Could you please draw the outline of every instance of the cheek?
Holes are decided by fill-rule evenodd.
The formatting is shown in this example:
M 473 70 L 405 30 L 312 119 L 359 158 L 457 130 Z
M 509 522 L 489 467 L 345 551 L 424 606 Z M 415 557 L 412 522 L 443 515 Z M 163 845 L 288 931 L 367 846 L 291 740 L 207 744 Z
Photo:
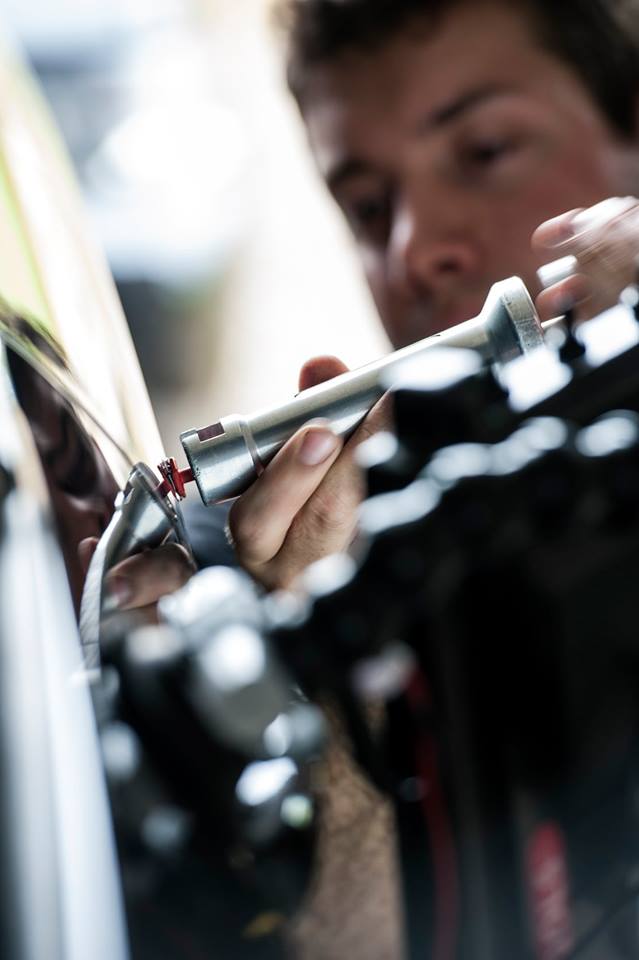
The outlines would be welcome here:
M 379 253 L 364 247 L 358 246 L 357 253 L 363 268 L 364 276 L 379 313 L 383 315 L 387 307 L 388 294 L 387 271 L 385 258 Z
M 519 193 L 508 201 L 497 200 L 484 214 L 485 226 L 482 232 L 482 251 L 481 278 L 488 284 L 512 275 L 520 276 L 528 284 L 534 283 L 537 268 L 541 265 L 539 254 L 531 248 L 531 238 L 534 231 L 546 217 L 546 212 L 554 207 L 553 197 L 543 196 L 534 190 Z
M 358 252 L 364 269 L 364 276 L 384 329 L 394 347 L 403 346 L 412 341 L 410 337 L 404 330 L 406 310 L 406 305 L 393 286 L 388 281 L 386 263 L 385 258 L 380 254 L 365 252 L 360 248 Z
M 609 196 L 617 194 L 621 187 L 616 171 L 616 165 L 613 151 L 593 148 L 584 149 L 584 142 L 577 137 L 575 145 L 568 145 L 557 151 L 518 194 L 512 198 L 512 212 L 525 224 L 533 230 L 546 220 L 575 208 L 590 206 Z
M 532 234 L 540 224 L 551 218 L 575 208 L 589 206 L 617 192 L 602 170 L 593 164 L 584 164 L 584 159 L 578 157 L 574 150 L 552 163 L 551 171 L 547 168 L 513 192 L 511 196 L 496 202 L 484 235 L 487 246 L 490 250 L 493 265 L 500 274 L 509 266 L 512 273 L 520 274 L 529 284 L 536 285 L 535 271 L 544 259 L 543 254 L 532 251 L 530 242 Z

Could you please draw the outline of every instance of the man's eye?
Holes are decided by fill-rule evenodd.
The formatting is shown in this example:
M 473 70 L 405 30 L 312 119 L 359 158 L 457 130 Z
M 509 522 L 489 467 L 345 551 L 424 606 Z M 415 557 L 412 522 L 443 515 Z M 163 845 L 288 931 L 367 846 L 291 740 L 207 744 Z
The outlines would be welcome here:
M 488 168 L 506 156 L 513 152 L 515 146 L 512 141 L 500 140 L 489 141 L 481 142 L 468 146 L 464 152 L 464 158 L 467 163 L 477 168 Z
M 387 229 L 390 211 L 389 203 L 385 197 L 365 197 L 359 200 L 351 202 L 347 212 L 352 228 L 356 234 L 361 234 L 379 239 L 383 232 Z

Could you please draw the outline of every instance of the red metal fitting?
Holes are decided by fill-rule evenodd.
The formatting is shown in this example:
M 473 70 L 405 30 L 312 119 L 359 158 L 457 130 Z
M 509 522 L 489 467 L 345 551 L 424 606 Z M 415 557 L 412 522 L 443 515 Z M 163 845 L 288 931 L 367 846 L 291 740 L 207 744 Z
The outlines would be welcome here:
M 183 470 L 179 469 L 175 458 L 171 457 L 164 460 L 158 465 L 158 469 L 163 479 L 163 481 L 158 488 L 158 493 L 162 496 L 166 496 L 170 491 L 179 499 L 184 499 L 186 495 L 185 484 L 194 480 L 191 468 L 187 468 Z

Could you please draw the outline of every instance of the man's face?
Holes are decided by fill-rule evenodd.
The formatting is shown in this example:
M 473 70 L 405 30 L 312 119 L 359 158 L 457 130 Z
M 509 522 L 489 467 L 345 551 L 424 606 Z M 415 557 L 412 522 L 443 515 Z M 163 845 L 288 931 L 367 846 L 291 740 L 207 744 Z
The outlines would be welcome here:
M 541 47 L 525 15 L 496 0 L 462 2 L 430 30 L 415 20 L 380 50 L 366 54 L 350 53 L 313 69 L 304 112 L 311 144 L 321 173 L 351 226 L 367 278 L 385 328 L 395 346 L 401 346 L 478 314 L 491 284 L 514 274 L 523 278 L 534 296 L 539 290 L 535 272 L 541 263 L 530 247 L 531 232 L 548 217 L 612 196 L 639 192 L 638 146 L 616 136 L 579 78 L 569 67 Z

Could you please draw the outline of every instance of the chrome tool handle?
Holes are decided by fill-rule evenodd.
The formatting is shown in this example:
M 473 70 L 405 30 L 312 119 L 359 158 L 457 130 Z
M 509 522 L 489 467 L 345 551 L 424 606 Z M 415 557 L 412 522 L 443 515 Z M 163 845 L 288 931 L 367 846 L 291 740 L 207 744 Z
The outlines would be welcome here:
M 100 631 L 105 615 L 109 614 L 104 595 L 104 580 L 108 571 L 121 561 L 145 549 L 157 547 L 173 532 L 180 543 L 187 546 L 180 514 L 168 497 L 162 494 L 160 482 L 152 470 L 145 463 L 138 463 L 131 469 L 125 488 L 117 496 L 113 515 L 93 554 L 85 580 L 81 601 L 79 626 L 86 669 L 98 669 L 100 660 Z
M 276 453 L 298 428 L 314 419 L 326 420 L 337 435 L 345 437 L 351 434 L 392 382 L 393 373 L 407 361 L 436 346 L 474 348 L 486 363 L 503 363 L 543 344 L 543 331 L 531 298 L 523 282 L 517 276 L 494 284 L 479 316 L 397 351 L 356 370 L 348 372 L 302 392 L 285 404 L 246 416 L 229 416 L 207 427 L 186 431 L 180 438 L 203 502 L 207 505 L 241 495 L 260 474 Z

